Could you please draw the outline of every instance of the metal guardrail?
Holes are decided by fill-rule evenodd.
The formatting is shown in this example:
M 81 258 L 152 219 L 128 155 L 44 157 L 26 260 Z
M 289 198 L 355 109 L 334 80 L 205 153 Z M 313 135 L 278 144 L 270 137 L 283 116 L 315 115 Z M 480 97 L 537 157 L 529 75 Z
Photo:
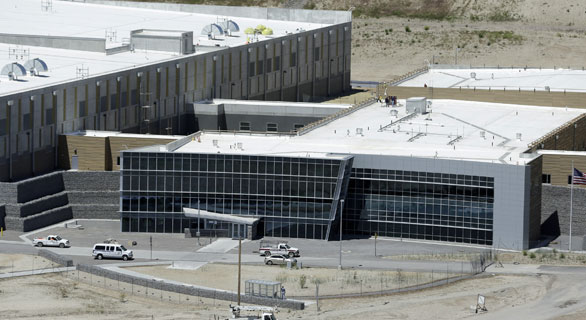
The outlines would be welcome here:
M 297 135 L 303 135 L 311 131 L 329 123 L 342 117 L 348 115 L 365 107 L 370 105 L 376 101 L 376 98 L 370 98 L 358 104 L 348 108 L 341 110 L 338 112 L 327 117 L 311 123 L 303 127 L 296 132 Z
M 553 130 L 539 138 L 528 144 L 528 148 L 532 149 L 538 146 L 546 140 L 558 134 L 563 130 L 567 128 L 571 125 L 581 120 L 586 117 L 586 114 L 580 114 L 579 116 L 559 126 Z

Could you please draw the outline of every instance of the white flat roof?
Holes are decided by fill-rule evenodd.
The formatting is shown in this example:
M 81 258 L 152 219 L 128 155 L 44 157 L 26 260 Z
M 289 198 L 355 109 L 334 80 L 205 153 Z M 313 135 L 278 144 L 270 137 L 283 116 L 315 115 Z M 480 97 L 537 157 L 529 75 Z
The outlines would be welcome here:
M 114 41 L 106 41 L 106 48 L 121 46 L 123 39 L 129 39 L 131 30 L 148 29 L 149 34 L 159 30 L 194 31 L 194 44 L 198 46 L 195 55 L 229 46 L 245 45 L 250 39 L 243 31 L 247 28 L 262 24 L 273 29 L 274 36 L 257 36 L 260 41 L 294 32 L 298 29 L 310 30 L 325 26 L 323 24 L 289 21 L 258 19 L 183 12 L 103 5 L 64 1 L 54 1 L 50 12 L 42 11 L 40 0 L 1 0 L 0 5 L 0 33 L 30 35 L 80 37 L 98 39 L 106 39 L 106 32 L 115 33 Z M 110 55 L 103 53 L 60 49 L 32 46 L 20 46 L 30 50 L 30 59 L 39 58 L 45 61 L 50 70 L 42 74 L 48 77 L 20 77 L 21 81 L 9 81 L 6 76 L 0 76 L 0 95 L 76 79 L 76 67 L 89 68 L 89 76 L 97 75 L 179 57 L 178 54 L 155 51 L 138 50 L 134 53 L 127 52 Z M 221 36 L 214 40 L 199 36 L 203 27 L 212 23 L 217 23 L 219 18 L 235 20 L 241 30 L 227 37 Z M 13 62 L 24 64 L 26 60 L 17 60 L 8 56 L 9 48 L 16 48 L 16 45 L 1 43 L 0 48 L 0 67 Z M 208 47 L 220 44 L 220 48 Z
M 169 135 L 143 134 L 125 133 L 115 131 L 105 131 L 87 130 L 84 131 L 77 131 L 64 134 L 67 135 L 81 136 L 100 137 L 121 137 L 125 138 L 148 139 L 179 139 L 185 136 Z
M 401 106 L 393 108 L 382 107 L 376 103 L 331 122 L 300 136 L 282 135 L 257 135 L 233 133 L 228 134 L 206 133 L 202 134 L 199 141 L 195 140 L 180 147 L 174 152 L 274 155 L 297 156 L 329 156 L 345 154 L 369 154 L 407 156 L 452 159 L 513 164 L 525 164 L 535 157 L 531 155 L 520 155 L 528 149 L 528 144 L 585 112 L 579 109 L 568 109 L 449 100 L 434 100 L 431 113 L 413 116 L 404 121 L 397 121 L 406 116 L 405 100 L 399 100 Z M 236 147 L 238 142 L 242 143 L 242 150 Z M 398 111 L 396 116 L 391 115 L 392 110 Z
M 439 68 L 437 69 L 431 69 L 427 72 L 412 79 L 399 84 L 399 86 L 414 87 L 422 87 L 426 85 L 430 87 L 441 88 L 470 88 L 500 90 L 506 89 L 511 90 L 530 90 L 545 91 L 547 86 L 552 91 L 586 92 L 586 71 L 580 70 L 556 69 L 495 69 L 486 68 L 472 69 L 447 69 Z M 475 72 L 475 79 L 471 76 Z

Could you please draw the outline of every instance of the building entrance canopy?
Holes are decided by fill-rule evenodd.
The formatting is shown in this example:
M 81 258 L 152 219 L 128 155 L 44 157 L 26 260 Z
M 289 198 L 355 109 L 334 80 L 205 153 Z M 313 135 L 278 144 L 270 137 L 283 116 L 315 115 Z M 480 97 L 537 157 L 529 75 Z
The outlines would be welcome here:
M 251 225 L 258 221 L 260 218 L 254 218 L 242 217 L 229 214 L 224 214 L 216 213 L 204 210 L 200 210 L 191 208 L 183 208 L 183 211 L 186 217 L 191 218 L 198 218 L 214 220 L 233 223 Z

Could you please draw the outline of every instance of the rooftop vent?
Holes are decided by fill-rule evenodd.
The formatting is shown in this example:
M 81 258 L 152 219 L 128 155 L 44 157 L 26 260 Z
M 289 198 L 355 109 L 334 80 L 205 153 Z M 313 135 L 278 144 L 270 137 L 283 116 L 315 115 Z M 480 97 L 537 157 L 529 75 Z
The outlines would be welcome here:
M 484 131 L 480 131 L 480 137 L 484 139 L 486 135 L 486 132 Z
M 356 135 L 360 135 L 363 136 L 363 128 L 356 128 Z
M 0 75 L 4 75 L 9 77 L 10 80 L 15 80 L 20 76 L 26 76 L 27 73 L 25 67 L 20 64 L 16 62 L 14 62 L 5 65 L 0 72 Z
M 477 76 L 475 72 L 471 72 L 470 75 L 471 78 L 476 80 L 476 76 Z
M 218 24 L 225 34 L 230 35 L 233 33 L 231 32 L 236 32 L 240 31 L 238 24 L 232 20 L 224 20 L 219 22 L 218 23 Z
M 516 139 L 520 141 L 522 140 L 522 133 L 516 133 Z
M 215 147 L 219 147 L 218 144 L 218 140 L 214 140 L 216 139 L 212 140 L 213 146 Z
M 48 67 L 46 63 L 42 60 L 38 58 L 33 58 L 35 59 L 28 60 L 24 65 L 25 69 L 29 71 L 31 76 L 34 76 L 39 75 L 40 72 L 46 72 L 48 71 Z
M 242 150 L 243 150 L 243 143 L 241 142 L 237 142 L 237 149 Z
M 391 116 L 397 117 L 398 115 L 398 110 L 394 109 L 393 108 L 390 112 Z
M 224 34 L 222 27 L 217 24 L 209 24 L 204 27 L 201 32 L 201 35 L 207 35 L 209 39 L 210 38 L 214 38 L 215 36 L 219 36 Z

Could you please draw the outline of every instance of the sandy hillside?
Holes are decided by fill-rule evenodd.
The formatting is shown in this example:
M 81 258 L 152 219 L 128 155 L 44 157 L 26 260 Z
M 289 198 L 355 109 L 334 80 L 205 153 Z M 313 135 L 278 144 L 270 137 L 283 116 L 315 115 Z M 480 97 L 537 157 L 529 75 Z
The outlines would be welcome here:
M 200 4 L 264 6 L 314 9 L 353 10 L 352 80 L 386 81 L 432 62 L 443 64 L 457 64 L 483 66 L 521 66 L 579 68 L 586 67 L 586 2 L 580 0 L 345 0 L 148 0 Z

